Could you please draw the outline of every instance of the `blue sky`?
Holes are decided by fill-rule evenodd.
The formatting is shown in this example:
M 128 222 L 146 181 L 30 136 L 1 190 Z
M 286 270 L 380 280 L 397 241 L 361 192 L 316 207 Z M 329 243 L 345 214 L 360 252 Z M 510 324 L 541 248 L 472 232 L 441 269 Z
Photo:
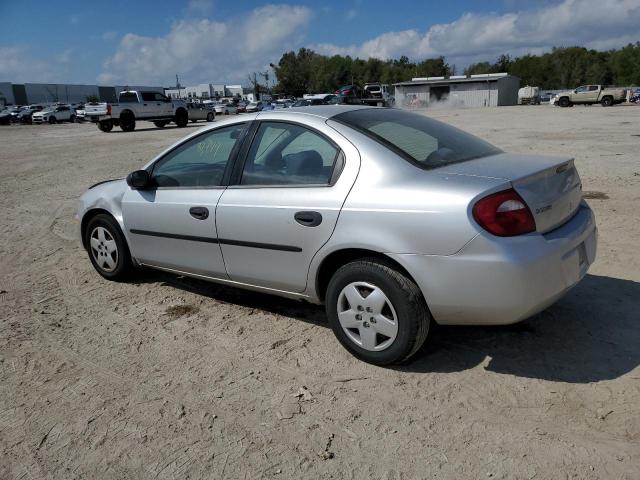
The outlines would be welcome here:
M 444 55 L 460 68 L 473 61 L 492 60 L 501 53 L 521 54 L 542 52 L 555 45 L 583 45 L 600 49 L 615 47 L 640 40 L 640 0 L 490 0 L 406 1 L 398 2 L 370 0 L 263 2 L 245 0 L 129 1 L 0 1 L 0 81 L 25 82 L 116 83 L 170 85 L 178 72 L 183 83 L 209 82 L 246 83 L 247 74 L 255 70 L 264 70 L 285 51 L 305 46 L 326 54 L 348 54 L 361 57 L 393 58 L 402 55 L 415 59 Z

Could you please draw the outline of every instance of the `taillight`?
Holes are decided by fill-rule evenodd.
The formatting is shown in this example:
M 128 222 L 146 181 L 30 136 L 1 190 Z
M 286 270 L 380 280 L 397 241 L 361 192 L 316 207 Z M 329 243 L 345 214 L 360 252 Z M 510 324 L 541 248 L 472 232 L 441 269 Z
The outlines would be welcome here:
M 109 104 L 107 104 L 107 115 L 111 115 L 111 105 Z
M 523 234 L 535 231 L 536 227 L 534 218 L 530 210 L 524 201 L 515 190 L 510 189 L 492 194 L 478 201 L 473 208 L 473 216 L 480 226 L 492 234 L 499 236 L 511 236 Z

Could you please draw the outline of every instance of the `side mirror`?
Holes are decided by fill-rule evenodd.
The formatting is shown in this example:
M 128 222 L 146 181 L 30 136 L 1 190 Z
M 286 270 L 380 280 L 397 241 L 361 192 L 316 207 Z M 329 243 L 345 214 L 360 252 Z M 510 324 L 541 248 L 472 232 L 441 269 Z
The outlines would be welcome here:
M 149 187 L 151 182 L 151 178 L 149 172 L 145 170 L 136 170 L 128 175 L 126 178 L 126 182 L 131 188 L 141 190 L 145 189 Z

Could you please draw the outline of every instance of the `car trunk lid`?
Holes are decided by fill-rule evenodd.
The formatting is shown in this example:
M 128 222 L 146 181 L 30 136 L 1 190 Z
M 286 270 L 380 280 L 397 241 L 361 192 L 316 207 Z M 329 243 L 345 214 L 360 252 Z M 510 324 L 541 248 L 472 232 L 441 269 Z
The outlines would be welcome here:
M 450 165 L 437 170 L 443 173 L 508 180 L 516 191 L 527 204 L 533 214 L 538 232 L 545 233 L 563 224 L 572 217 L 579 207 L 582 196 L 581 182 L 572 158 L 501 153 L 499 154 Z

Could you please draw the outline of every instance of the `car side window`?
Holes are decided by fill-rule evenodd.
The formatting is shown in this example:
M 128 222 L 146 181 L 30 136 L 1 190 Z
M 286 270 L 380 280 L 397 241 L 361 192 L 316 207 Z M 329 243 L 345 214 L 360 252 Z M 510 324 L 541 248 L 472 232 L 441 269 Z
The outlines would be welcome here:
M 241 180 L 241 185 L 324 185 L 329 184 L 339 150 L 330 141 L 323 136 L 309 129 L 299 125 L 281 122 L 262 122 L 257 132 L 247 156 Z
M 224 172 L 230 160 L 234 148 L 246 124 L 237 124 L 211 131 L 193 138 L 167 154 L 154 165 L 152 176 L 155 186 L 161 188 L 196 187 L 211 187 L 221 185 Z
M 576 93 L 583 93 L 587 91 L 587 87 L 585 86 L 581 86 L 576 88 Z

